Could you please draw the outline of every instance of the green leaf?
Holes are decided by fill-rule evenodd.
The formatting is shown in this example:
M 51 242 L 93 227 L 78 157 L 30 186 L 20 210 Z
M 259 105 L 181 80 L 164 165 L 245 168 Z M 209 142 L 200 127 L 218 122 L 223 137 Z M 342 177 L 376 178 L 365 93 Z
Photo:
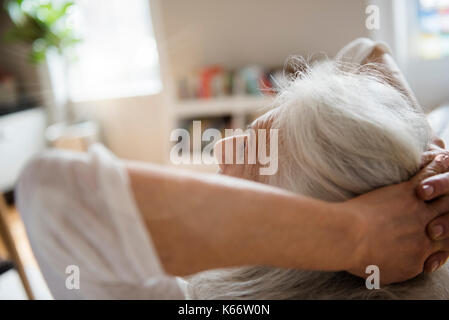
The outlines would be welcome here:
M 43 46 L 37 45 L 33 45 L 32 49 L 29 56 L 29 59 L 31 63 L 36 64 L 42 63 L 46 58 L 46 54 L 48 47 L 44 44 Z
M 33 49 L 30 53 L 30 61 L 34 63 L 38 63 L 45 60 L 46 51 L 50 48 L 54 47 L 61 53 L 66 49 L 75 45 L 81 41 L 75 35 L 72 29 L 68 27 L 64 24 L 69 8 L 74 5 L 74 1 L 66 1 L 59 5 L 55 5 L 53 2 L 41 3 L 37 1 L 30 2 L 32 6 L 27 6 L 26 12 L 21 5 L 24 0 L 10 0 L 5 3 L 5 9 L 14 25 L 4 34 L 3 39 L 6 41 L 17 41 L 32 44 Z

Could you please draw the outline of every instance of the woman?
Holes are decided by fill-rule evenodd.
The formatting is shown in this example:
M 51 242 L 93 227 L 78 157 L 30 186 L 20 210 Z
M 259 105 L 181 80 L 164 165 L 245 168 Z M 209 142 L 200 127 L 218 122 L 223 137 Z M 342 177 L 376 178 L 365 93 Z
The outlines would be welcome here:
M 366 39 L 359 39 L 348 45 L 336 60 L 317 63 L 310 67 L 303 62 L 296 76 L 279 94 L 276 108 L 252 125 L 256 128 L 279 128 L 280 135 L 279 160 L 279 170 L 276 175 L 264 177 L 254 174 L 254 168 L 237 169 L 234 165 L 222 165 L 222 173 L 261 182 L 325 201 L 341 202 L 382 186 L 400 183 L 409 179 L 420 169 L 423 154 L 431 143 L 432 131 L 424 114 L 420 109 L 408 88 L 385 67 L 385 60 L 380 59 L 381 64 L 369 64 L 374 60 L 373 53 L 378 49 L 381 57 L 389 53 L 386 47 Z M 421 275 L 409 281 L 383 287 L 379 290 L 368 290 L 364 281 L 344 272 L 305 271 L 265 267 L 245 267 L 208 272 L 192 277 L 189 281 L 189 293 L 190 298 L 211 299 L 361 299 L 369 298 L 398 299 L 449 299 L 449 270 L 446 266 L 431 274 Z M 358 52 L 352 55 L 351 64 L 342 62 L 344 56 L 348 57 L 348 51 Z M 254 136 L 247 138 L 247 148 Z
M 258 183 L 227 177 L 171 172 L 156 166 L 120 161 L 102 147 L 94 146 L 88 155 L 56 151 L 50 151 L 32 161 L 24 170 L 17 189 L 19 210 L 23 216 L 33 250 L 52 293 L 57 298 L 170 298 L 183 298 L 182 293 L 173 277 L 190 275 L 204 270 L 247 265 L 264 265 L 277 267 L 327 271 L 344 270 L 364 277 L 366 265 L 375 264 L 381 268 L 381 282 L 387 283 L 410 279 L 425 270 L 432 271 L 444 263 L 449 249 L 445 231 L 435 239 L 427 236 L 425 229 L 449 224 L 448 218 L 442 215 L 449 210 L 449 199 L 437 197 L 449 191 L 443 184 L 449 180 L 446 176 L 431 176 L 449 170 L 449 159 L 442 150 L 429 154 L 430 163 L 410 181 L 377 190 L 341 203 L 331 203 L 298 195 Z

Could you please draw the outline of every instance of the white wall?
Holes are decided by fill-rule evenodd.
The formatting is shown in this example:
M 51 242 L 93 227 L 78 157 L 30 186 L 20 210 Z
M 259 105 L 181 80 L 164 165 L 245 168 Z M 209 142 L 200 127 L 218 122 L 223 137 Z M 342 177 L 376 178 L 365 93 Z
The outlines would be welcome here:
M 152 96 L 101 101 L 79 105 L 80 112 L 86 113 L 99 120 L 104 129 L 106 141 L 113 151 L 121 157 L 158 162 L 164 162 L 167 149 L 170 103 L 173 98 L 173 83 L 169 80 L 174 76 L 191 71 L 194 67 L 217 63 L 230 67 L 236 67 L 251 63 L 258 63 L 271 66 L 281 65 L 290 54 L 308 55 L 312 53 L 325 52 L 331 57 L 347 42 L 357 37 L 370 35 L 387 40 L 395 50 L 394 24 L 392 4 L 391 0 L 372 0 L 379 4 L 381 9 L 381 31 L 371 35 L 365 27 L 365 7 L 370 2 L 358 0 L 218 0 L 149 0 L 151 5 L 154 25 L 159 47 L 165 86 L 162 94 Z M 406 62 L 406 74 L 420 101 L 429 108 L 444 101 L 449 101 L 449 92 L 446 88 L 449 81 L 449 60 L 440 61 Z M 20 70 L 25 64 L 22 60 L 19 65 L 14 67 L 32 88 L 36 83 L 35 74 Z M 8 67 L 18 61 L 14 55 L 8 58 L 3 55 L 2 60 Z
M 166 158 L 168 142 L 170 105 L 174 98 L 172 78 L 179 74 L 190 72 L 195 67 L 218 63 L 228 67 L 234 67 L 252 63 L 257 63 L 270 66 L 282 65 L 289 55 L 325 52 L 333 56 L 342 45 L 356 37 L 368 35 L 364 25 L 364 3 L 359 0 L 317 0 L 313 1 L 299 0 L 230 0 L 226 1 L 216 0 L 150 0 L 155 31 L 160 51 L 164 78 L 164 92 L 159 95 L 97 102 L 83 105 L 84 109 L 99 121 L 103 128 L 107 144 L 117 155 L 126 158 L 157 162 L 163 162 Z
M 449 105 L 449 59 L 447 58 L 441 60 L 427 61 L 415 61 L 411 63 L 407 71 L 407 76 L 410 81 L 410 84 L 422 105 L 429 111 L 443 104 Z
M 231 67 L 236 67 L 251 63 L 273 66 L 282 65 L 288 56 L 294 54 L 308 55 L 312 53 L 325 52 L 332 57 L 342 45 L 355 38 L 368 35 L 364 25 L 364 2 L 359 0 L 317 0 L 311 1 L 307 0 L 230 0 L 226 1 L 212 0 L 162 0 L 161 9 L 163 14 L 165 33 L 167 37 L 170 60 L 175 73 L 189 72 L 192 67 L 216 63 Z
M 155 31 L 158 41 L 164 79 L 164 90 L 160 95 L 93 102 L 78 105 L 78 112 L 92 116 L 99 121 L 104 130 L 105 140 L 114 152 L 121 157 L 148 161 L 161 162 L 165 160 L 168 142 L 170 103 L 174 96 L 172 78 L 184 73 L 191 72 L 193 68 L 209 64 L 222 64 L 228 67 L 235 67 L 255 63 L 270 66 L 281 66 L 287 57 L 293 54 L 307 55 L 324 52 L 332 57 L 345 43 L 357 37 L 370 35 L 365 27 L 365 12 L 366 2 L 359 0 L 225 0 L 150 0 Z
M 78 116 L 86 118 L 93 118 L 100 124 L 103 139 L 107 146 L 119 157 L 128 159 L 158 163 L 165 163 L 167 159 L 167 152 L 169 137 L 169 120 L 170 104 L 168 99 L 170 90 L 170 82 L 167 78 L 168 76 L 165 49 L 163 38 L 163 28 L 158 0 L 150 0 L 152 20 L 156 38 L 158 43 L 159 59 L 161 63 L 161 74 L 164 85 L 164 89 L 161 93 L 148 96 L 132 97 L 80 103 L 75 105 Z
M 166 132 L 167 126 L 166 112 L 167 104 L 162 94 L 158 94 L 151 96 L 134 97 L 100 101 L 82 103 L 78 104 L 78 112 L 86 114 L 91 118 L 96 119 L 99 123 L 102 130 L 102 134 L 104 141 L 107 145 L 117 156 L 121 158 L 159 163 L 163 163 L 166 161 L 164 152 L 168 141 L 168 136 Z

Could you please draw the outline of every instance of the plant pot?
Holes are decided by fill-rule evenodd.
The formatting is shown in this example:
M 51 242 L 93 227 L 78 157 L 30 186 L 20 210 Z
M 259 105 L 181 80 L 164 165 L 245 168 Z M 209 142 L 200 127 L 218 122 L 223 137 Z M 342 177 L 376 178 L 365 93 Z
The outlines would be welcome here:
M 66 149 L 78 151 L 87 151 L 88 147 L 92 144 L 99 141 L 99 129 L 97 123 L 93 121 L 85 121 L 72 124 L 56 123 L 48 127 L 45 134 L 47 142 L 51 147 L 62 149 Z
M 47 58 L 44 63 L 40 64 L 38 67 L 38 72 L 40 80 L 40 86 L 42 94 L 42 99 L 44 104 L 48 111 L 50 123 L 65 122 L 67 121 L 68 111 L 68 78 L 67 73 L 68 69 L 68 65 L 65 57 L 57 52 L 57 50 L 49 50 L 47 53 Z

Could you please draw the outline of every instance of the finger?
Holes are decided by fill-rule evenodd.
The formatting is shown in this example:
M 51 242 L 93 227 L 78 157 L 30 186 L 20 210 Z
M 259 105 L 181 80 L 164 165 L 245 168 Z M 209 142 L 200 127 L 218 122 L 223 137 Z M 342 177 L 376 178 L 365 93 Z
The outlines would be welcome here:
M 432 143 L 439 147 L 443 149 L 445 148 L 445 144 L 443 140 L 440 138 L 434 135 L 432 138 Z
M 440 175 L 446 173 L 449 168 L 449 155 L 441 154 L 436 157 L 413 178 L 413 181 L 418 184 L 417 193 L 420 198 L 424 200 L 429 200 L 433 199 L 442 194 L 449 192 L 449 175 Z
M 439 147 L 435 146 L 429 148 L 431 149 L 423 153 L 421 161 L 421 168 L 423 168 L 433 161 L 434 159 L 434 158 L 441 154 L 444 154 L 449 155 L 449 151 L 448 150 L 440 149 Z
M 443 154 L 438 154 L 435 158 L 414 177 L 414 180 L 419 181 L 423 180 L 429 177 L 433 176 L 437 174 L 444 173 L 449 170 L 449 155 L 442 153 Z
M 434 199 L 442 195 L 449 193 L 449 172 L 439 174 L 426 178 L 419 183 L 417 190 L 418 197 L 426 201 Z
M 423 153 L 421 161 L 421 168 L 423 168 L 429 164 L 439 153 L 436 151 L 427 151 Z
M 431 213 L 430 221 L 434 222 L 436 218 L 440 217 L 441 218 L 444 214 L 449 212 L 449 196 L 447 195 L 446 195 L 432 201 L 427 204 L 429 209 L 430 209 Z
M 427 232 L 430 238 L 434 240 L 440 240 L 449 238 L 449 213 L 440 216 L 436 218 L 428 224 L 427 228 Z
M 430 256 L 426 261 L 424 265 L 424 272 L 433 272 L 435 271 L 445 263 L 449 256 L 449 251 L 438 251 Z

